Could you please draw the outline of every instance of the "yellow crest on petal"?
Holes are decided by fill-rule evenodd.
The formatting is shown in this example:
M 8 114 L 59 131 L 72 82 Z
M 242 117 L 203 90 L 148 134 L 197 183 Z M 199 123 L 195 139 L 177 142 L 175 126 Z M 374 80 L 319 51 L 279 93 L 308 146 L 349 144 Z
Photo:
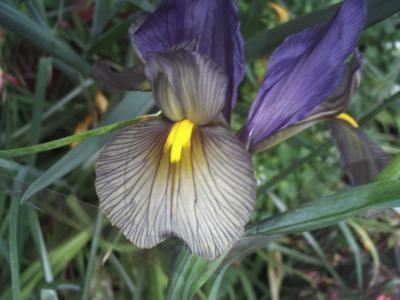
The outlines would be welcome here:
M 164 150 L 165 152 L 170 151 L 170 163 L 176 163 L 180 162 L 182 155 L 183 149 L 190 149 L 191 145 L 191 139 L 194 126 L 194 123 L 186 119 L 175 123 L 172 127 L 168 135 L 165 145 Z
M 350 115 L 345 113 L 342 113 L 335 118 L 340 119 L 347 122 L 355 128 L 358 128 L 359 126 L 359 125 L 355 119 L 351 116 Z

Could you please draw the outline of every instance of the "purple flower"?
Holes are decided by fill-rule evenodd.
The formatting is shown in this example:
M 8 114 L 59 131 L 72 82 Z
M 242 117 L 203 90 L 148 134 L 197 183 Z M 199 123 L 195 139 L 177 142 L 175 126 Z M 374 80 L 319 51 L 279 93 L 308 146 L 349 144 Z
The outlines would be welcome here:
M 120 228 L 125 236 L 140 248 L 151 248 L 171 236 L 176 236 L 185 241 L 194 254 L 213 260 L 224 253 L 240 238 L 255 204 L 256 185 L 250 153 L 266 149 L 321 119 L 333 117 L 343 111 L 347 105 L 346 95 L 352 92 L 359 64 L 356 53 L 349 65 L 343 63 L 354 51 L 366 18 L 366 3 L 362 0 L 345 0 L 332 20 L 289 37 L 271 56 L 268 72 L 250 111 L 247 123 L 236 136 L 229 131 L 229 123 L 231 112 L 236 102 L 238 88 L 243 76 L 243 41 L 239 28 L 236 2 L 232 0 L 163 0 L 155 12 L 131 26 L 130 35 L 139 55 L 143 59 L 145 75 L 151 86 L 156 104 L 163 113 L 163 118 L 153 118 L 125 129 L 103 149 L 96 165 L 96 189 L 100 199 L 100 206 L 112 223 Z

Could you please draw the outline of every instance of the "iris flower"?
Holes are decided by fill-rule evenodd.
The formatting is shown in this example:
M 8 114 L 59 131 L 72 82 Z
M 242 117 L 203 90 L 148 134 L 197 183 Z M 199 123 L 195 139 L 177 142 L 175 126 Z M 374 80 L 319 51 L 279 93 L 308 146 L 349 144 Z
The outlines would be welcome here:
M 353 54 L 366 18 L 366 2 L 362 0 L 345 0 L 331 20 L 288 37 L 272 54 L 264 81 L 250 110 L 247 122 L 237 134 L 232 133 L 229 127 L 232 110 L 235 106 L 239 86 L 244 74 L 243 38 L 240 32 L 236 0 L 163 0 L 154 13 L 142 18 L 129 29 L 133 44 L 144 63 L 144 74 L 151 86 L 155 103 L 162 112 L 162 118 L 152 118 L 124 129 L 102 150 L 96 165 L 96 188 L 102 210 L 114 225 L 120 228 L 124 235 L 138 247 L 151 248 L 173 235 L 184 241 L 195 255 L 211 260 L 227 252 L 242 235 L 256 202 L 256 183 L 251 156 L 255 152 L 264 150 L 318 121 L 341 113 L 345 107 L 345 94 L 352 91 L 358 67 L 357 55 Z M 114 74 L 109 70 L 99 77 L 117 79 L 116 85 L 120 87 L 124 81 L 129 89 L 139 81 L 131 70 L 127 73 L 131 80 L 123 74 Z M 350 63 L 344 64 L 353 53 Z

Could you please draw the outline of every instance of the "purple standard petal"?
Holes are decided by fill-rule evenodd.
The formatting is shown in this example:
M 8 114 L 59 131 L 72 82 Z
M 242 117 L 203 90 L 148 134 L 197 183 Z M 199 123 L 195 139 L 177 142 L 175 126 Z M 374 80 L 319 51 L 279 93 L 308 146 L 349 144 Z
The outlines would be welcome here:
M 338 87 L 344 75 L 344 61 L 355 47 L 365 23 L 367 9 L 365 0 L 345 0 L 333 19 L 329 22 L 307 29 L 302 32 L 288 37 L 280 47 L 275 50 L 270 59 L 269 69 L 256 99 L 251 108 L 247 124 L 240 134 L 241 138 L 252 148 L 272 134 L 296 123 L 303 119 Z
M 229 77 L 224 115 L 229 121 L 231 112 L 236 102 L 238 87 L 244 75 L 243 39 L 239 29 L 236 0 L 225 0 L 221 1 L 209 0 L 163 0 L 157 10 L 142 23 L 133 24 L 130 30 L 130 34 L 134 45 L 145 60 L 150 52 L 159 52 L 172 49 L 185 48 L 210 57 Z

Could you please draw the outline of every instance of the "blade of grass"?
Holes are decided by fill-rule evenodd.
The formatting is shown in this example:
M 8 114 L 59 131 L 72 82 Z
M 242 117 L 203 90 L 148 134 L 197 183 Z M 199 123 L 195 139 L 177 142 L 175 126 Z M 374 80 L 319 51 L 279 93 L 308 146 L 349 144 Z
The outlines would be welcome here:
M 10 245 L 9 249 L 10 269 L 11 273 L 12 295 L 12 300 L 20 300 L 20 265 L 19 261 L 18 240 L 18 234 L 19 212 L 19 205 L 18 201 L 14 201 L 10 208 L 10 212 L 11 218 L 10 216 L 9 235 L 9 245 Z
M 9 158 L 16 157 L 43 152 L 59 148 L 65 146 L 69 145 L 75 142 L 81 141 L 98 136 L 103 135 L 116 130 L 135 124 L 153 119 L 159 118 L 159 114 L 155 114 L 153 115 L 146 115 L 131 119 L 118 122 L 108 125 L 100 127 L 80 133 L 76 134 L 49 142 L 44 143 L 17 149 L 3 150 L 0 151 L 0 157 L 5 158 Z
M 282 256 L 281 252 L 277 251 L 268 251 L 268 258 L 269 258 L 267 270 L 269 286 L 269 290 L 270 294 L 272 300 L 279 300 L 280 298 L 280 292 L 282 287 L 283 271 L 283 267 Z
M 387 179 L 396 178 L 400 178 L 400 154 L 399 154 L 385 167 L 377 177 L 375 180 L 377 181 Z
M 33 209 L 28 209 L 28 215 L 29 223 L 33 238 L 36 247 L 40 256 L 40 260 L 42 265 L 45 281 L 48 283 L 54 282 L 54 277 L 52 272 L 47 250 L 38 218 L 36 211 Z
M 40 300 L 58 300 L 58 297 L 55 290 L 49 289 L 42 289 L 40 295 Z
M 247 229 L 246 236 L 268 236 L 278 234 L 289 234 L 313 230 L 334 224 L 342 220 L 355 215 L 362 210 L 370 207 L 385 208 L 393 207 L 400 204 L 400 184 L 398 180 L 385 180 L 357 187 L 329 196 L 324 197 L 319 200 L 308 203 L 297 208 L 252 225 Z
M 3 2 L 0 2 L 0 24 L 9 30 L 14 32 L 18 35 L 27 40 L 41 50 L 47 53 L 49 53 L 71 65 L 78 70 L 84 75 L 87 76 L 90 70 L 90 64 L 77 54 L 66 44 L 62 41 L 56 38 L 47 30 L 33 21 L 15 8 Z
M 114 254 L 111 254 L 109 260 L 111 264 L 117 271 L 121 277 L 128 289 L 132 297 L 135 295 L 135 285 L 127 272 L 124 267 L 118 259 Z
M 70 261 L 78 254 L 91 238 L 91 230 L 85 230 L 74 236 L 59 246 L 50 253 L 50 262 L 53 268 L 55 275 L 61 272 Z M 41 267 L 41 262 L 38 260 L 32 263 L 21 275 L 22 291 L 18 300 L 27 300 L 35 286 L 43 279 L 43 275 L 40 271 Z M 7 300 L 11 299 L 12 290 L 9 288 L 4 290 L 0 296 L 0 300 Z
M 363 284 L 363 274 L 362 270 L 361 253 L 360 249 L 356 240 L 353 234 L 350 229 L 346 223 L 347 222 L 341 222 L 339 223 L 339 227 L 346 240 L 349 245 L 354 257 L 356 269 L 357 283 L 359 289 L 362 290 Z
M 208 300 L 215 300 L 219 299 L 218 297 L 218 293 L 220 289 L 220 287 L 226 271 L 228 269 L 229 265 L 225 265 L 218 273 L 214 281 L 210 292 L 208 296 Z
M 145 0 L 127 0 L 125 1 L 137 7 L 141 10 L 145 12 L 152 13 L 155 9 L 154 5 L 149 1 Z
M 200 287 L 219 269 L 223 270 L 234 261 L 247 254 L 264 245 L 268 242 L 283 235 L 290 234 L 300 233 L 326 227 L 341 221 L 357 214 L 364 209 L 374 207 L 392 207 L 400 205 L 400 184 L 398 180 L 384 180 L 353 188 L 347 191 L 324 197 L 319 200 L 311 202 L 248 227 L 242 240 L 250 240 L 245 247 L 241 248 L 241 241 L 238 242 L 225 257 L 221 257 L 217 260 L 209 263 L 205 262 L 200 258 L 191 256 L 186 252 L 186 256 L 179 257 L 176 261 L 180 262 L 174 270 L 174 275 L 171 279 L 168 290 L 169 299 L 180 299 L 183 294 L 183 290 L 186 290 L 186 295 L 193 296 Z M 199 270 L 199 265 L 201 265 L 201 273 Z
M 238 270 L 238 273 L 243 290 L 247 300 L 256 300 L 257 298 L 253 289 L 253 285 L 252 284 L 249 280 L 247 274 L 244 273 L 243 270 Z
M 374 243 L 369 236 L 368 232 L 365 230 L 358 224 L 353 220 L 349 220 L 348 223 L 359 236 L 363 245 L 370 253 L 372 257 L 373 265 L 373 275 L 369 283 L 369 286 L 373 286 L 377 281 L 379 276 L 380 268 L 380 260 L 379 255 Z
M 55 113 L 63 109 L 69 102 L 73 100 L 83 92 L 93 85 L 94 81 L 91 79 L 87 79 L 78 86 L 72 90 L 67 94 L 59 100 L 53 106 L 43 113 L 42 121 L 46 120 Z M 13 133 L 12 138 L 15 139 L 19 137 L 25 133 L 31 128 L 31 124 L 26 124 Z
M 324 252 L 320 246 L 318 242 L 310 232 L 304 232 L 302 234 L 305 239 L 312 248 L 319 258 L 324 266 L 328 271 L 335 279 L 336 281 L 340 283 L 340 286 L 346 289 L 347 289 L 347 285 L 346 284 L 339 275 L 334 269 L 329 262 Z M 271 198 L 280 211 L 281 212 L 285 212 L 288 210 L 287 207 L 284 202 L 279 199 L 274 193 L 270 192 L 268 194 Z
M 161 300 L 165 299 L 164 293 L 166 285 L 168 279 L 166 275 L 163 270 L 159 261 L 160 254 L 157 248 L 152 249 L 150 254 L 154 260 L 154 263 L 151 264 L 148 269 L 148 280 L 149 284 L 153 287 L 148 292 L 146 298 L 150 300 Z
M 277 243 L 271 243 L 268 247 L 269 250 L 274 250 L 278 251 L 287 256 L 304 263 L 309 264 L 316 266 L 323 266 L 323 264 L 320 259 L 316 258 L 315 257 L 297 250 L 283 246 Z
M 78 146 L 71 150 L 38 178 L 33 183 L 26 191 L 23 197 L 23 201 L 29 198 L 39 191 L 55 182 L 70 171 L 96 154 L 101 147 L 112 137 L 114 133 L 109 133 L 109 134 L 93 138 L 87 141 L 82 142 Z M 123 120 L 141 115 L 148 111 L 152 107 L 151 94 L 140 92 L 133 92 L 131 93 L 127 93 L 123 100 L 119 103 L 117 107 L 109 113 L 101 124 L 104 125 L 118 121 Z
M 11 200 L 12 200 L 10 208 L 9 233 L 9 258 L 10 262 L 12 298 L 14 300 L 21 300 L 21 292 L 20 269 L 20 264 L 19 253 L 20 255 L 18 240 L 18 228 L 19 224 L 20 204 L 17 198 L 12 197 Z M 26 167 L 17 174 L 17 179 L 22 180 L 25 178 L 27 171 Z M 18 182 L 15 183 L 18 185 Z
M 41 26 L 48 29 L 48 25 L 45 11 L 44 4 L 42 0 L 34 0 L 36 1 L 30 0 L 26 0 L 23 2 L 25 2 L 34 20 Z
M 107 0 L 95 0 L 95 6 L 92 24 L 91 33 L 91 40 L 92 42 L 99 36 L 109 19 L 111 15 L 111 2 Z
M 88 263 L 86 267 L 86 271 L 84 281 L 82 293 L 82 300 L 86 300 L 89 299 L 90 294 L 90 290 L 93 273 L 95 267 L 96 257 L 101 231 L 102 231 L 103 215 L 101 211 L 99 211 L 97 216 L 96 221 L 94 232 L 90 249 L 90 251 Z
M 31 125 L 31 129 L 29 139 L 31 145 L 37 144 L 39 142 L 40 138 L 42 123 L 43 108 L 45 104 L 47 85 L 49 81 L 51 76 L 51 72 L 52 60 L 49 58 L 41 58 L 39 61 L 38 69 L 36 77 L 36 82 L 34 98 L 32 117 Z M 34 166 L 36 157 L 32 155 L 29 160 L 29 165 Z
M 37 72 L 35 89 L 30 136 L 29 140 L 31 145 L 38 143 L 40 139 L 42 126 L 43 112 L 43 108 L 45 103 L 47 87 L 51 77 L 52 58 L 40 58 Z M 39 255 L 45 279 L 47 283 L 51 283 L 54 279 L 48 255 L 41 228 L 36 211 L 32 208 L 28 208 L 27 210 L 30 227 L 36 248 Z M 29 169 L 35 168 L 34 167 L 36 159 L 36 155 L 31 155 L 28 160 Z M 56 295 L 55 291 L 49 289 L 49 293 L 51 292 Z
M 336 271 L 331 265 L 326 256 L 324 252 L 317 241 L 314 237 L 310 232 L 306 232 L 302 234 L 310 245 L 321 260 L 323 264 L 328 271 L 338 283 L 339 283 L 341 288 L 348 289 L 348 287 L 344 280 L 342 279 Z

